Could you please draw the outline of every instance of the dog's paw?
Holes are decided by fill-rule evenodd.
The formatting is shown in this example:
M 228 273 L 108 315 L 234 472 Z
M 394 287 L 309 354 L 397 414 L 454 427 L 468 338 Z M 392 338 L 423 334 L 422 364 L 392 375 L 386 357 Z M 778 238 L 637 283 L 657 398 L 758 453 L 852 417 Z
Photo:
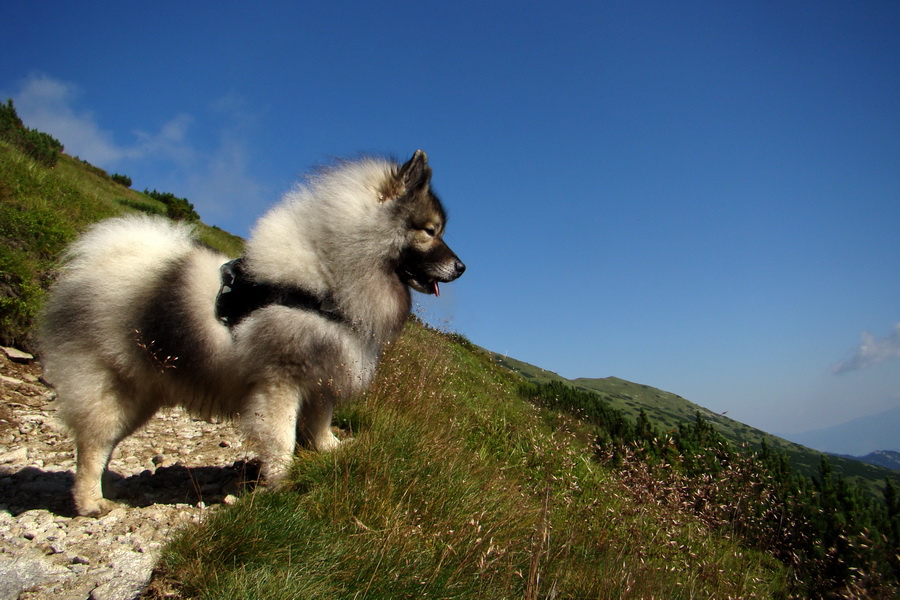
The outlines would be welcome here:
M 81 516 L 97 518 L 105 515 L 117 507 L 117 503 L 104 498 L 96 499 L 80 499 L 75 498 L 75 505 L 77 514 Z
M 327 434 L 316 440 L 315 447 L 317 451 L 322 452 L 330 451 L 338 448 L 343 442 L 330 431 Z
M 285 482 L 290 469 L 291 462 L 290 457 L 281 457 L 279 458 L 269 458 L 263 460 L 260 472 L 259 484 L 259 488 L 270 490 L 279 490 Z

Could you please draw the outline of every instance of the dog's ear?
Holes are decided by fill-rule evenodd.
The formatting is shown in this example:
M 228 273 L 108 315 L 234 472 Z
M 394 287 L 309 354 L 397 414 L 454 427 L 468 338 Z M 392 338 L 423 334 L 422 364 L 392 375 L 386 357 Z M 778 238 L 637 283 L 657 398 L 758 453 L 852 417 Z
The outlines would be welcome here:
M 423 150 L 419 149 L 414 154 L 400 169 L 398 176 L 398 180 L 402 187 L 407 193 L 411 191 L 416 191 L 425 187 L 430 181 L 432 172 L 427 163 L 427 155 Z

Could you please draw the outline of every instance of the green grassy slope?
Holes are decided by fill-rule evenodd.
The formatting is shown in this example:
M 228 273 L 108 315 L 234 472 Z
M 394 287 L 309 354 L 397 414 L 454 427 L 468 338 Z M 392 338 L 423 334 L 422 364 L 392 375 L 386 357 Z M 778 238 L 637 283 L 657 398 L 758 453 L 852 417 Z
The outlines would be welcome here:
M 765 555 L 744 549 L 679 510 L 659 506 L 649 492 L 640 500 L 613 473 L 592 460 L 591 433 L 575 420 L 536 407 L 517 395 L 518 377 L 497 366 L 472 345 L 412 323 L 385 356 L 372 390 L 340 412 L 337 420 L 354 433 L 355 441 L 330 454 L 303 453 L 298 459 L 292 485 L 283 492 L 246 494 L 234 507 L 222 507 L 198 528 L 187 531 L 167 549 L 155 587 L 195 598 L 693 598 L 771 598 L 785 595 L 786 573 L 782 565 Z
M 634 420 L 643 408 L 653 424 L 662 432 L 677 429 L 679 423 L 692 422 L 698 412 L 707 420 L 714 424 L 717 430 L 735 446 L 746 445 L 753 448 L 759 448 L 764 440 L 770 448 L 784 452 L 795 469 L 808 477 L 817 473 L 822 453 L 741 423 L 721 414 L 713 412 L 672 393 L 613 377 L 598 379 L 581 378 L 570 380 L 525 362 L 491 353 L 500 364 L 520 374 L 528 380 L 538 383 L 559 381 L 579 389 L 595 393 Z M 844 457 L 828 456 L 836 471 L 851 481 L 860 483 L 880 498 L 886 477 L 900 485 L 900 473 Z

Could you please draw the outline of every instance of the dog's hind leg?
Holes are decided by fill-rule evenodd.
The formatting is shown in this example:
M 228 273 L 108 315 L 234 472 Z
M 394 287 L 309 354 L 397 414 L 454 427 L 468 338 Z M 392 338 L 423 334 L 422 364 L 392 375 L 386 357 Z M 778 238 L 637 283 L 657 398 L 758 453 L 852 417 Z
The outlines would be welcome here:
M 114 502 L 103 498 L 102 482 L 111 453 L 115 446 L 115 441 L 91 439 L 87 436 L 82 436 L 76 443 L 77 453 L 77 466 L 76 477 L 72 492 L 76 510 L 79 515 L 98 517 L 108 512 L 115 506 Z
M 294 382 L 270 381 L 258 385 L 250 394 L 247 405 L 241 416 L 241 424 L 247 438 L 255 448 L 262 462 L 261 474 L 264 482 L 268 487 L 277 487 L 287 474 L 296 447 L 296 430 L 300 400 L 300 391 Z
M 89 401 L 73 398 L 68 399 L 64 407 L 63 418 L 74 431 L 75 435 L 77 456 L 75 481 L 72 492 L 77 514 L 84 516 L 101 516 L 115 507 L 115 503 L 103 497 L 103 482 L 110 457 L 116 445 L 148 420 L 155 413 L 155 406 L 146 404 L 142 406 L 130 398 L 123 398 L 114 391 L 106 390 L 97 397 Z

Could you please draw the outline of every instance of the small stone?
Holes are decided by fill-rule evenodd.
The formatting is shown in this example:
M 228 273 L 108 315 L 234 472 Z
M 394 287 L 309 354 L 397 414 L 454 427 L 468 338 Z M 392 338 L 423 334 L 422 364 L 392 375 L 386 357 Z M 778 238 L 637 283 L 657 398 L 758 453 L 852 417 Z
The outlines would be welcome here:
M 30 354 L 14 348 L 0 346 L 0 350 L 12 361 L 26 364 L 34 360 L 34 356 Z
M 231 443 L 230 442 L 226 440 L 222 440 L 219 444 L 219 446 L 223 448 L 227 448 L 231 447 Z
M 0 464 L 4 464 L 27 461 L 27 450 L 24 446 L 15 450 L 1 454 L 0 455 Z
M 233 505 L 239 500 L 236 496 L 232 494 L 227 494 L 224 498 L 222 502 L 227 505 Z
M 47 545 L 47 547 L 51 554 L 60 554 L 64 553 L 65 549 L 63 545 L 58 542 L 54 542 Z

